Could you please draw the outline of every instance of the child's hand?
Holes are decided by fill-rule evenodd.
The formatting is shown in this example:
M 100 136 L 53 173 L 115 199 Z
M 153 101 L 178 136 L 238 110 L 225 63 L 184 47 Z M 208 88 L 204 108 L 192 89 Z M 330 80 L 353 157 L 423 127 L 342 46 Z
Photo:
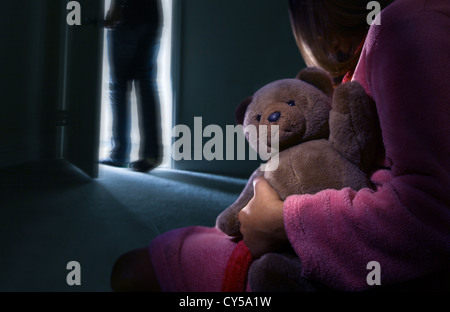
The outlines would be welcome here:
M 283 215 L 283 202 L 278 194 L 264 178 L 259 177 L 254 180 L 254 196 L 246 206 L 239 213 L 238 218 L 240 225 L 240 229 L 245 243 L 254 257 L 258 258 L 266 253 L 275 251 L 287 242 L 287 238 L 284 226 Z

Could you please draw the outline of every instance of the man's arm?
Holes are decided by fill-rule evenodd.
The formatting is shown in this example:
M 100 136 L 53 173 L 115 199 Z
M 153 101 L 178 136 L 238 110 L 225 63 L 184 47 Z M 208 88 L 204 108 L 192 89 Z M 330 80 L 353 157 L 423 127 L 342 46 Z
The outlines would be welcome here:
M 110 6 L 106 15 L 105 22 L 105 27 L 108 28 L 115 28 L 120 21 L 121 17 L 121 11 L 119 6 L 118 8 L 117 1 L 115 0 L 111 0 Z

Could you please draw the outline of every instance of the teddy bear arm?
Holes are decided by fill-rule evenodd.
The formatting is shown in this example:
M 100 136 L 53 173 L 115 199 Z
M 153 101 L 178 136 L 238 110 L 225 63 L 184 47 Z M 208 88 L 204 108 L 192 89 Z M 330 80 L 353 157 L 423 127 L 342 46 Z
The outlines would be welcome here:
M 238 221 L 238 214 L 248 203 L 252 199 L 254 195 L 253 181 L 256 177 L 264 175 L 263 174 L 259 167 L 253 173 L 250 177 L 246 185 L 236 201 L 222 212 L 216 219 L 216 225 L 221 231 L 230 236 L 236 237 L 240 236 L 240 225 Z
M 367 95 L 363 87 L 357 82 L 352 82 L 339 85 L 334 92 L 332 106 L 329 119 L 330 133 L 329 140 L 335 149 L 339 151 L 342 155 L 364 171 L 368 169 L 373 162 L 380 136 L 379 124 L 374 101 Z

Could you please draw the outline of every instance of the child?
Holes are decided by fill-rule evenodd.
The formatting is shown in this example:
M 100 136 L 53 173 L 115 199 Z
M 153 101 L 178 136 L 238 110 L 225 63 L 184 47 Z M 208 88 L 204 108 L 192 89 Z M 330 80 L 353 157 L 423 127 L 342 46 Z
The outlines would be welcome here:
M 433 289 L 448 281 L 442 273 L 447 272 L 450 261 L 450 65 L 450 2 L 439 0 L 411 0 L 379 1 L 383 9 L 376 22 L 369 27 L 367 1 L 317 0 L 289 0 L 290 13 L 294 34 L 301 52 L 308 66 L 317 66 L 327 71 L 338 81 L 356 80 L 363 85 L 367 92 L 376 101 L 384 144 L 383 161 L 374 165 L 372 178 L 377 190 L 363 189 L 357 192 L 348 188 L 341 190 L 326 190 L 314 195 L 292 195 L 283 202 L 264 179 L 256 180 L 255 196 L 239 215 L 244 242 L 255 257 L 274 251 L 288 240 L 302 262 L 302 276 L 333 289 L 351 291 L 369 289 L 367 264 L 375 260 L 381 267 L 381 284 L 385 286 L 416 282 L 420 289 Z M 227 261 L 236 244 L 216 228 L 189 227 L 171 231 L 156 238 L 149 247 L 128 253 L 119 259 L 113 272 L 113 290 L 220 291 Z M 145 269 L 145 275 L 138 284 L 135 277 L 143 272 L 139 267 L 130 265 L 134 260 Z

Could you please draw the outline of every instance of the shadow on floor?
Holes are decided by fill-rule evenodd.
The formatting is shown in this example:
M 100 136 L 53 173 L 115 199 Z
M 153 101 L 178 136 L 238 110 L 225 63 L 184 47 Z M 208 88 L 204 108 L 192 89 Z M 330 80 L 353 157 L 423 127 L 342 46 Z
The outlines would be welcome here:
M 127 170 L 100 166 L 100 177 L 94 181 L 64 160 L 49 160 L 22 165 L 0 170 L 0 244 L 1 248 L 0 267 L 0 291 L 52 292 L 67 291 L 110 291 L 109 278 L 112 265 L 119 255 L 129 250 L 145 246 L 157 235 L 174 228 L 192 225 L 214 226 L 216 216 L 236 199 L 245 184 L 244 180 L 194 173 L 156 170 L 148 174 L 133 173 Z M 65 267 L 69 261 L 78 261 L 81 266 L 81 286 L 67 286 L 66 279 L 69 272 Z

